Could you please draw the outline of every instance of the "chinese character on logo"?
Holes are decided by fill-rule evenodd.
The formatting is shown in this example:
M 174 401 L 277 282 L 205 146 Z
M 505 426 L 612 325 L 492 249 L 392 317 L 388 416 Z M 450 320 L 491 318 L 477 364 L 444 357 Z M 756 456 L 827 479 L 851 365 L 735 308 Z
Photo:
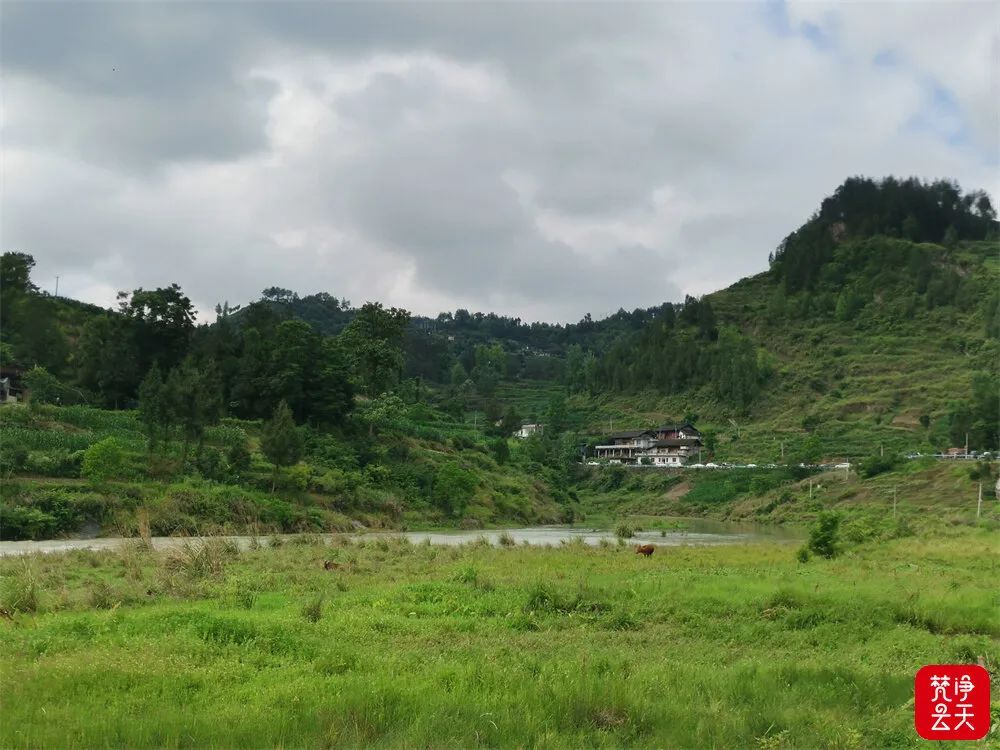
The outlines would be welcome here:
M 914 714 L 915 727 L 919 736 L 925 739 L 950 740 L 979 740 L 988 733 L 990 721 L 990 683 L 989 674 L 983 667 L 974 665 L 930 665 L 920 669 L 915 677 Z

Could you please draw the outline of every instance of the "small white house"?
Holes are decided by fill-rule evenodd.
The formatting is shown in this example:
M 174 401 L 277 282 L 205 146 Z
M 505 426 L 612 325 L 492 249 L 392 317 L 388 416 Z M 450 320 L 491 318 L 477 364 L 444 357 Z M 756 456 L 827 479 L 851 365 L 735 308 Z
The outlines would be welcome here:
M 536 434 L 543 434 L 543 424 L 523 424 L 518 430 L 514 432 L 514 436 L 520 439 L 524 439 Z

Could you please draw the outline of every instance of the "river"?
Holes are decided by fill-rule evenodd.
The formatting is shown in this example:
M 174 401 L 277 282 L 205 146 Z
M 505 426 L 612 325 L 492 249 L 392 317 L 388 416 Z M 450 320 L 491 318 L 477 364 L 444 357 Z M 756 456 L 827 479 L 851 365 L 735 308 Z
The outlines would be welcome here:
M 513 529 L 412 531 L 391 532 L 373 531 L 359 533 L 314 535 L 327 540 L 344 537 L 354 540 L 388 538 L 406 538 L 412 542 L 445 545 L 460 545 L 484 538 L 494 545 L 498 545 L 501 534 L 506 534 L 518 544 L 555 545 L 580 540 L 587 545 L 599 545 L 603 539 L 617 544 L 614 530 L 567 526 L 539 526 Z M 757 541 L 793 541 L 802 539 L 802 531 L 792 528 L 736 524 L 700 519 L 683 519 L 684 528 L 664 531 L 638 531 L 628 542 L 632 544 L 651 544 L 661 546 L 736 544 Z M 0 556 L 40 553 L 55 553 L 76 550 L 114 550 L 129 539 L 117 537 L 98 537 L 33 541 L 0 541 Z M 210 538 L 231 541 L 243 549 L 249 548 L 255 538 L 262 542 L 276 536 L 287 542 L 299 535 L 293 534 L 280 535 L 199 537 L 151 537 L 153 549 L 166 550 Z

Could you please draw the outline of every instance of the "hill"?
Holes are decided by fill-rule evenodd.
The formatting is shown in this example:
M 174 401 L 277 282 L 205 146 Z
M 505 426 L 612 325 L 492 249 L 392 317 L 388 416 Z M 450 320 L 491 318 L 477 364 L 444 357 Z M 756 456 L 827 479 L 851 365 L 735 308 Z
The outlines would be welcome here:
M 783 470 L 752 480 L 739 474 L 685 481 L 673 474 L 613 487 L 614 477 L 582 468 L 579 456 L 607 432 L 685 418 L 696 422 L 706 435 L 707 460 L 792 464 L 888 457 L 883 473 L 901 473 L 900 454 L 964 444 L 979 450 L 997 450 L 1000 413 L 996 367 L 1000 353 L 1000 246 L 993 208 L 984 193 L 963 194 L 951 183 L 850 179 L 776 250 L 768 270 L 704 297 L 567 325 L 550 325 L 461 310 L 429 319 L 371 302 L 357 308 L 328 294 L 305 297 L 274 287 L 246 307 L 220 306 L 216 323 L 195 325 L 193 304 L 176 285 L 124 294 L 114 312 L 42 294 L 30 283 L 31 256 L 3 255 L 2 357 L 5 368 L 32 391 L 31 408 L 0 409 L 6 483 L 2 497 L 6 527 L 24 536 L 68 532 L 87 520 L 109 530 L 134 527 L 140 507 L 161 530 L 340 528 L 354 520 L 366 525 L 527 523 L 642 509 L 720 515 L 776 504 L 765 516 L 802 521 L 817 511 L 815 501 L 790 514 L 783 493 L 800 493 L 805 477 Z M 545 422 L 546 435 L 523 441 L 508 440 L 521 421 Z M 280 436 L 279 412 L 286 407 L 292 431 Z M 913 486 L 918 496 L 942 485 L 931 481 Z M 649 502 L 667 492 L 670 504 Z

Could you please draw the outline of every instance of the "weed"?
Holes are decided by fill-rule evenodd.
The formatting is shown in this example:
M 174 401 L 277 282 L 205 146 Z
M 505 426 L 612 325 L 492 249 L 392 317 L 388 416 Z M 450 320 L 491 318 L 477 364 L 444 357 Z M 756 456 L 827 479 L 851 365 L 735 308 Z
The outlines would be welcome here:
M 90 590 L 89 598 L 90 606 L 96 609 L 111 609 L 119 603 L 115 596 L 114 591 L 108 582 L 103 580 L 97 582 Z
M 316 623 L 321 619 L 325 597 L 325 593 L 320 593 L 304 605 L 302 609 L 302 617 L 312 623 Z
M 8 613 L 20 612 L 25 613 L 36 613 L 40 608 L 40 588 L 35 569 L 28 559 L 20 560 L 15 570 L 6 577 L 0 590 L 0 609 Z

